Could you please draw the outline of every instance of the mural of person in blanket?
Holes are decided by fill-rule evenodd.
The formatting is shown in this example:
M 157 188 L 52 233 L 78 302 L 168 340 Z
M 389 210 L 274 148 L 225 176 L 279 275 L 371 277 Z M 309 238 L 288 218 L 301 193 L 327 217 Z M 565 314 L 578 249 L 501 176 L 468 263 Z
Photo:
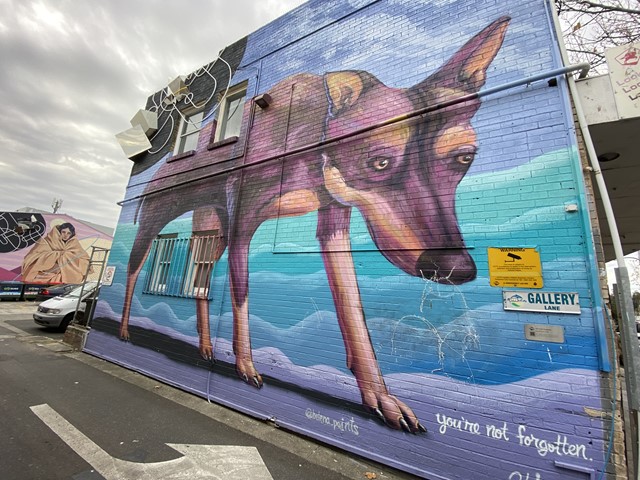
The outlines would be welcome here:
M 83 282 L 90 260 L 88 255 L 76 237 L 75 228 L 71 223 L 63 223 L 53 227 L 47 235 L 38 241 L 24 258 L 22 269 L 22 277 L 24 282 L 43 283 L 79 283 Z

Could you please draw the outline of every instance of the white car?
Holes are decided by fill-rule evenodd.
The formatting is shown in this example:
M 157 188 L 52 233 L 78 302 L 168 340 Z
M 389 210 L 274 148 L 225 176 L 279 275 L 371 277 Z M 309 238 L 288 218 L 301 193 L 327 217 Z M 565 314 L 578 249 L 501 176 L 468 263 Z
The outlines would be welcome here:
M 38 305 L 37 312 L 33 314 L 33 318 L 36 323 L 42 326 L 49 327 L 55 327 L 64 332 L 71 321 L 72 321 L 77 307 L 79 312 L 84 312 L 87 304 L 86 299 L 95 299 L 97 287 L 97 282 L 88 282 L 84 287 L 84 291 L 81 285 L 62 296 L 57 296 L 47 300 Z M 83 298 L 80 300 L 81 292 Z M 78 305 L 79 299 L 81 304 Z

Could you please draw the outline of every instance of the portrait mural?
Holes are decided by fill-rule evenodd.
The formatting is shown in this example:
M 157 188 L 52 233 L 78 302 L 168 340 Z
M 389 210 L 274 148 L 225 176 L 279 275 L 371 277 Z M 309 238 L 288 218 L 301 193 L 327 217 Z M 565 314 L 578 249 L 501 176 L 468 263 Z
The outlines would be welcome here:
M 88 271 L 93 274 L 89 266 L 92 246 L 107 249 L 111 246 L 111 235 L 64 214 L 52 214 L 9 212 L 0 212 L 0 281 L 9 281 L 33 284 L 82 283 Z
M 115 270 L 112 284 L 102 289 L 85 350 L 223 404 L 426 478 L 578 479 L 608 469 L 607 444 L 612 422 L 606 422 L 611 355 L 607 349 L 586 197 L 575 136 L 568 133 L 573 122 L 565 80 L 526 82 L 527 77 L 558 68 L 560 60 L 549 20 L 548 2 L 530 0 L 508 7 L 502 2 L 379 0 L 329 3 L 313 0 L 226 49 L 219 58 L 185 78 L 184 97 L 169 99 L 167 90 L 151 95 L 145 109 L 158 115 L 158 131 L 150 135 L 151 150 L 136 157 L 109 263 Z M 531 293 L 535 299 L 572 299 L 572 309 L 559 306 L 541 312 L 514 310 L 514 305 Z M 181 149 L 182 138 L 196 133 L 189 149 Z M 582 206 L 577 214 L 563 208 L 569 202 Z
M 25 282 L 48 283 L 82 283 L 89 267 L 90 258 L 76 237 L 75 228 L 72 223 L 67 222 L 53 227 L 46 236 L 39 240 L 24 257 L 22 268 L 22 278 Z

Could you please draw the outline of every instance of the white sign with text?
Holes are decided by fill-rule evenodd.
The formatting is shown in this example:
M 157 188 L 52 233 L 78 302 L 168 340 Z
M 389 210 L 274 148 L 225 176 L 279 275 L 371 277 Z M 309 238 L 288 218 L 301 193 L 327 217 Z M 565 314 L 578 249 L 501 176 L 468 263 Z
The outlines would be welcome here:
M 533 291 L 524 290 L 518 291 L 505 291 L 503 293 L 503 305 L 505 310 L 512 310 L 536 312 L 551 313 L 580 314 L 579 296 L 577 292 L 546 292 L 537 290 Z

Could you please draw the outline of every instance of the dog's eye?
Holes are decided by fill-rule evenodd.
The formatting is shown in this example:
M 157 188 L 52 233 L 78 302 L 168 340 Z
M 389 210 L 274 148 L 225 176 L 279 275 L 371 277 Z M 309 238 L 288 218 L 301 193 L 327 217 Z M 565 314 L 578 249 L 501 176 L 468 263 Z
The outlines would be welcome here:
M 387 168 L 390 164 L 390 162 L 389 158 L 385 157 L 376 157 L 368 161 L 368 166 L 373 169 L 377 171 L 381 171 Z
M 455 155 L 455 160 L 462 165 L 468 165 L 472 163 L 475 158 L 475 152 L 462 152 Z

